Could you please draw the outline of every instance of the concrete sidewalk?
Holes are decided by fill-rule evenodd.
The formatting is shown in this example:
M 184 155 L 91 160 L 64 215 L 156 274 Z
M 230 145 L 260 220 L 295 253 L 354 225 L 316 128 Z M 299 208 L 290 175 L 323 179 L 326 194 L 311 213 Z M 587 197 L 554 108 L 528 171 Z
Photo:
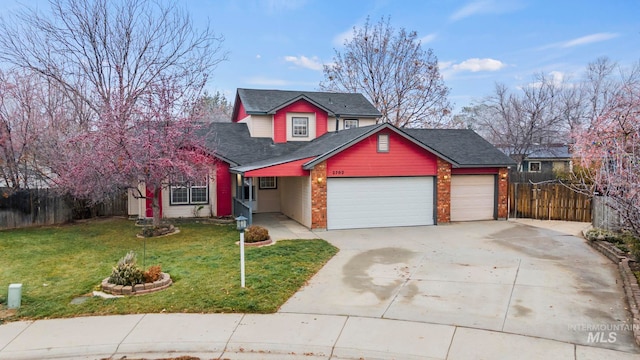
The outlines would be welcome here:
M 10 323 L 0 326 L 0 359 L 139 359 L 154 359 L 188 355 L 206 359 L 445 359 L 451 360 L 466 359 L 562 359 L 583 360 L 608 359 L 638 359 L 638 355 L 634 354 L 520 335 L 454 326 L 407 321 L 349 316 L 277 313 L 265 315 L 251 314 L 153 314 L 73 318 Z

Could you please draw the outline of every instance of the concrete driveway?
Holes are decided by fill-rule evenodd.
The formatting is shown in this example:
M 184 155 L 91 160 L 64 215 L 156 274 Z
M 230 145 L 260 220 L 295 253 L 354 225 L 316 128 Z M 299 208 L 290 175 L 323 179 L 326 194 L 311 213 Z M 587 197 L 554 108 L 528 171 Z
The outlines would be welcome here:
M 281 313 L 348 315 L 450 325 L 537 337 L 585 345 L 633 352 L 637 351 L 616 266 L 588 246 L 584 239 L 554 230 L 533 227 L 515 222 L 489 221 L 451 224 L 440 226 L 328 231 L 315 234 L 340 248 L 340 252 L 302 289 L 280 308 Z

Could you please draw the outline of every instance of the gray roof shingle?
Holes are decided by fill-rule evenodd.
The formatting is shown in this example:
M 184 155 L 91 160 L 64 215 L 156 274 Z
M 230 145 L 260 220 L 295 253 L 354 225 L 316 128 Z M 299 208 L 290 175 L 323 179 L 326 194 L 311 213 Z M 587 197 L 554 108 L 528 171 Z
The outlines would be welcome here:
M 366 117 L 377 118 L 381 116 L 380 112 L 360 93 L 343 93 L 300 91 L 249 89 L 248 89 L 239 88 L 237 92 L 239 98 L 244 107 L 247 114 L 266 114 L 273 113 L 277 110 L 301 98 L 305 98 L 316 105 L 328 111 L 331 116 L 338 115 L 342 117 Z
M 231 164 L 235 172 L 244 172 L 312 157 L 329 156 L 334 152 L 344 148 L 364 137 L 376 132 L 383 127 L 391 127 L 388 123 L 327 133 L 320 137 L 308 142 L 292 142 L 276 144 L 269 138 L 252 138 L 246 125 L 242 123 L 211 123 L 206 126 L 206 145 L 209 151 Z M 454 167 L 500 167 L 517 165 L 514 161 L 492 145 L 472 130 L 446 129 L 401 129 L 392 127 L 396 131 L 413 141 L 452 162 Z
M 517 164 L 514 161 L 483 138 L 472 130 L 468 129 L 403 129 L 403 131 L 420 142 L 449 158 L 461 167 L 505 166 L 513 166 Z
M 200 131 L 205 139 L 205 145 L 208 151 L 228 162 L 233 166 L 237 166 L 272 158 L 278 157 L 284 154 L 289 154 L 305 144 L 292 142 L 279 144 L 274 144 L 271 138 L 255 138 L 251 137 L 246 124 L 242 123 L 209 123 Z

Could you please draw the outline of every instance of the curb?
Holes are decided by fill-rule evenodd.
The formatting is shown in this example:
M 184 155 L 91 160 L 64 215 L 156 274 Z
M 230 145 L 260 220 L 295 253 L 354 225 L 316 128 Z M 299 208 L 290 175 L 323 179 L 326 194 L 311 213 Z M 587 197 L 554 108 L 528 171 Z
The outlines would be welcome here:
M 604 255 L 613 262 L 618 264 L 618 269 L 623 282 L 623 286 L 626 298 L 632 317 L 632 329 L 635 342 L 640 346 L 640 287 L 637 279 L 631 270 L 629 266 L 630 259 L 626 256 L 618 252 L 616 248 L 603 241 L 596 240 L 592 241 L 586 237 L 586 231 L 590 229 L 584 229 L 583 235 L 589 245 Z

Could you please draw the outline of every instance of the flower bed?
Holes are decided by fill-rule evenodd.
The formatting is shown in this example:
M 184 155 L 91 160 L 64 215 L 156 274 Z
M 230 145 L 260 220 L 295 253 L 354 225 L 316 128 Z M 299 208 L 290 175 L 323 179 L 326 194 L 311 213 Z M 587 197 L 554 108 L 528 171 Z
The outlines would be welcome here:
M 102 291 L 114 295 L 140 295 L 160 291 L 165 289 L 172 285 L 172 280 L 169 274 L 163 272 L 158 280 L 150 283 L 137 284 L 133 286 L 114 285 L 108 282 L 109 278 L 104 279 L 101 284 Z

